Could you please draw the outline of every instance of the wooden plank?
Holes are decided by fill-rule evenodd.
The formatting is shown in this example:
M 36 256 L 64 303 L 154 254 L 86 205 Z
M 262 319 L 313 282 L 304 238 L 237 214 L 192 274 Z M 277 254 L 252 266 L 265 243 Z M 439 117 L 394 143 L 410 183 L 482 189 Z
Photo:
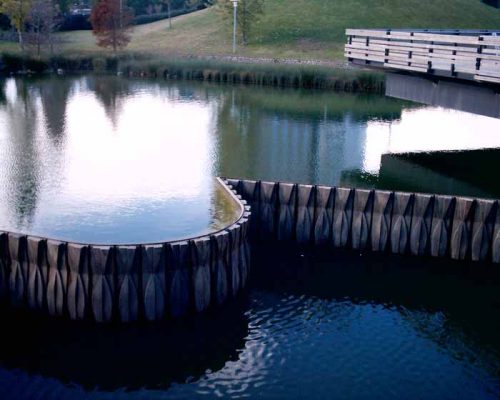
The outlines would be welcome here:
M 480 75 L 476 75 L 475 74 L 474 79 L 478 81 L 482 81 L 496 83 L 500 83 L 500 77 L 492 77 Z
M 380 53 L 383 54 L 385 53 L 385 49 L 375 48 L 377 47 L 371 46 L 370 46 L 350 45 L 346 45 L 345 48 L 347 50 L 357 51 L 366 52 Z
M 500 36 L 494 36 L 488 35 L 490 36 L 480 36 L 480 38 L 479 39 L 482 44 L 494 46 L 499 46 L 500 48 Z
M 475 74 L 478 72 L 475 68 L 472 68 L 464 66 L 455 66 L 455 72 L 458 73 L 462 73 L 474 75 Z
M 476 59 L 493 61 L 500 62 L 500 51 L 498 55 L 479 54 L 476 55 Z M 462 57 L 465 57 L 461 54 L 456 54 Z
M 469 44 L 473 45 L 477 45 L 481 44 L 479 40 L 478 36 L 465 36 L 455 35 L 437 34 L 419 33 L 415 33 L 413 37 L 414 40 L 422 40 L 443 43 Z
M 385 58 L 383 57 L 377 57 L 365 55 L 357 54 L 356 55 L 347 53 L 346 52 L 345 57 L 354 59 L 358 60 L 371 61 L 381 62 L 385 62 Z
M 479 29 L 391 29 L 375 28 L 371 29 L 359 28 L 349 28 L 346 30 L 346 34 L 356 34 L 364 32 L 385 32 L 389 31 L 394 32 L 408 32 L 419 33 L 436 34 L 459 35 L 472 36 L 470 35 L 479 36 L 489 36 L 494 32 L 498 33 L 498 30 Z
M 387 67 L 396 69 L 400 69 L 418 72 L 422 72 L 425 73 L 428 71 L 427 68 L 414 66 L 408 66 L 391 63 L 384 63 L 384 66 Z
M 479 46 L 472 46 L 468 47 L 462 46 L 438 45 L 436 44 L 408 42 L 397 41 L 377 40 L 370 40 L 368 46 L 366 46 L 366 39 L 352 39 L 352 45 L 362 45 L 366 47 L 377 46 L 385 48 L 400 48 L 404 50 L 411 51 L 418 49 L 422 51 L 426 51 L 433 50 L 435 53 L 439 50 L 454 52 L 454 51 L 458 52 L 469 53 L 472 55 L 478 54 L 478 50 Z
M 500 72 L 498 69 L 480 68 L 480 70 L 475 72 L 481 75 L 493 77 L 500 77 Z
M 348 29 L 345 33 L 349 36 L 358 36 L 374 38 L 417 40 L 432 42 L 461 44 L 478 45 L 483 43 L 488 44 L 497 44 L 496 40 L 491 36 L 484 36 L 481 41 L 477 35 L 464 35 L 442 34 L 418 32 L 407 32 L 395 31 L 373 30 L 354 30 Z
M 348 54 L 350 54 L 354 57 L 359 55 L 360 56 L 366 56 L 381 57 L 385 57 L 385 54 L 383 53 L 375 53 L 366 51 L 358 50 L 348 50 L 344 51 Z
M 346 35 L 349 36 L 373 36 L 384 33 L 382 34 L 385 36 L 387 31 L 385 30 L 365 29 L 346 29 Z
M 484 66 L 493 68 L 498 69 L 500 70 L 500 61 L 482 60 L 481 63 L 481 67 L 483 67 Z

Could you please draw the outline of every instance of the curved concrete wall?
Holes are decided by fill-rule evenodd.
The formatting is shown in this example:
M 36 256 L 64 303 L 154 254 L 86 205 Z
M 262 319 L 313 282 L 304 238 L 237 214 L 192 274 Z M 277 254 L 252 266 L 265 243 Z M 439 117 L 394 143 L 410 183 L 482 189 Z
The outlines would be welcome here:
M 234 191 L 230 194 L 240 203 L 242 213 L 238 220 L 224 230 L 190 240 L 146 245 L 108 246 L 77 244 L 7 232 L 0 232 L 0 296 L 15 306 L 22 306 L 54 316 L 63 316 L 75 320 L 93 320 L 99 322 L 149 320 L 158 320 L 171 316 L 180 316 L 192 311 L 200 312 L 212 305 L 219 304 L 236 295 L 246 284 L 249 266 L 248 227 L 251 208 Z
M 296 184 L 229 179 L 228 183 L 252 206 L 252 218 L 250 229 L 252 236 L 258 240 L 290 241 L 295 243 L 370 251 L 420 256 L 447 257 L 457 260 L 467 260 L 500 263 L 500 201 L 447 196 L 358 189 L 350 189 Z

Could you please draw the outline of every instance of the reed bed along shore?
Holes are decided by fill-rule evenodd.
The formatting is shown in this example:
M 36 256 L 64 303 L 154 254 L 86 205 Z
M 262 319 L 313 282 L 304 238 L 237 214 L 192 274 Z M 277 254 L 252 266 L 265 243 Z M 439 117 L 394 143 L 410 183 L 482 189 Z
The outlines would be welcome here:
M 324 89 L 351 92 L 383 93 L 385 89 L 385 78 L 383 73 L 376 71 L 370 71 L 333 66 L 299 63 L 295 64 L 250 62 L 238 62 L 222 60 L 189 58 L 171 59 L 154 58 L 141 56 L 94 57 L 90 56 L 80 57 L 65 57 L 57 56 L 44 59 L 37 59 L 26 56 L 3 54 L 0 59 L 0 71 L 5 75 L 15 74 L 64 73 L 86 72 L 119 74 L 123 76 L 157 78 L 172 80 L 193 80 L 223 83 L 283 87 Z

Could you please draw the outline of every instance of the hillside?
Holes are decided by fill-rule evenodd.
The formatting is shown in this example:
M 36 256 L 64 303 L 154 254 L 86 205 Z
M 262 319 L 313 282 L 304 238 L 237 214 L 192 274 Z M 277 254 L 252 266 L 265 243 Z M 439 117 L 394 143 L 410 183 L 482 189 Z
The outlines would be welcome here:
M 247 47 L 239 49 L 239 55 L 255 57 L 296 58 L 305 58 L 329 60 L 342 59 L 345 27 L 388 28 L 469 28 L 500 29 L 500 10 L 488 6 L 477 0 L 288 0 L 267 0 L 265 14 L 255 27 L 251 42 Z M 161 21 L 136 27 L 132 41 L 126 51 L 151 53 L 162 55 L 226 55 L 231 53 L 231 43 L 230 24 L 225 23 L 216 9 L 213 8 L 174 18 L 172 30 L 168 29 L 168 21 Z M 87 31 L 61 33 L 63 53 L 82 53 L 103 51 L 95 46 L 92 34 Z M 2 44 L 4 50 L 13 47 Z

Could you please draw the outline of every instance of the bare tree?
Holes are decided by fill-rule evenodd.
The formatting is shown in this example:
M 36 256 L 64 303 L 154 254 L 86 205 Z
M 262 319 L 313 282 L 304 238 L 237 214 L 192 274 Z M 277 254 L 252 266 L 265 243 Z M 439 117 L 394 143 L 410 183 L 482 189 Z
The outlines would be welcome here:
M 40 57 L 43 46 L 47 46 L 51 55 L 54 52 L 55 38 L 54 32 L 59 22 L 58 20 L 56 7 L 53 0 L 34 0 L 32 7 L 29 14 L 29 26 L 27 38 L 28 43 L 35 51 L 38 57 Z

